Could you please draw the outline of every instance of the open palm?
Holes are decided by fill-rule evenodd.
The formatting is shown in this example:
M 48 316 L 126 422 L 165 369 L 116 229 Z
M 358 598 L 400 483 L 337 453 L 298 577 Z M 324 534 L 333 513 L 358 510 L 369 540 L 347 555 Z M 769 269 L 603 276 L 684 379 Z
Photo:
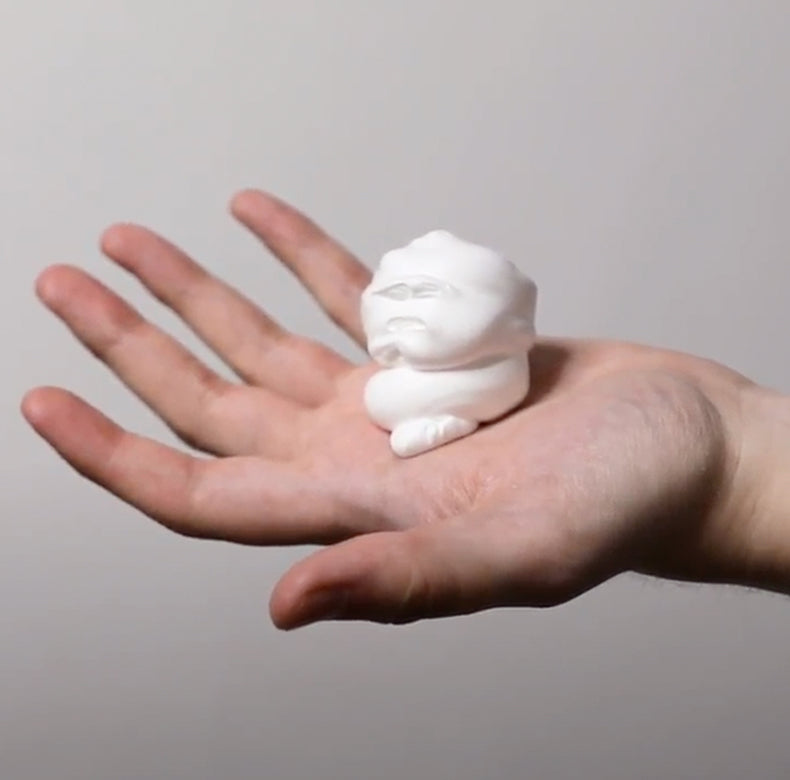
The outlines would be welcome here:
M 731 513 L 740 432 L 730 421 L 738 418 L 738 395 L 731 389 L 746 381 L 721 366 L 685 355 L 620 343 L 541 339 L 531 354 L 532 388 L 524 406 L 467 438 L 412 459 L 400 460 L 390 452 L 387 434 L 369 423 L 362 404 L 362 389 L 375 366 L 356 366 L 328 348 L 286 332 L 248 300 L 218 280 L 165 240 L 140 227 L 119 224 L 104 234 L 102 249 L 184 319 L 240 376 L 240 384 L 221 378 L 99 282 L 74 267 L 54 266 L 39 277 L 38 293 L 48 307 L 188 444 L 216 457 L 197 457 L 125 431 L 64 389 L 40 388 L 28 394 L 22 407 L 29 421 L 79 472 L 180 534 L 258 544 L 325 543 L 331 545 L 300 562 L 279 582 L 270 604 L 276 624 L 287 628 L 330 616 L 398 622 L 506 605 L 544 605 L 561 602 L 627 568 L 683 578 L 716 571 L 712 550 Z M 359 296 L 369 277 L 367 269 L 299 212 L 266 194 L 250 191 L 236 197 L 232 210 L 301 280 L 336 323 L 360 343 Z

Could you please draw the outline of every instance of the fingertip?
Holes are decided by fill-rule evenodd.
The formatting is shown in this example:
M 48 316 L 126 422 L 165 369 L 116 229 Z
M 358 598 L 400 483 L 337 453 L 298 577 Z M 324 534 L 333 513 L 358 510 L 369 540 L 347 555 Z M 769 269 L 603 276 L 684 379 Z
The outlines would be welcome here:
M 280 202 L 271 194 L 257 188 L 245 188 L 234 195 L 230 202 L 230 212 L 238 219 L 244 221 L 253 216 L 259 216 L 262 209 L 276 205 Z
M 20 410 L 22 415 L 30 424 L 35 426 L 41 418 L 43 411 L 41 406 L 40 399 L 42 388 L 35 388 L 25 393 L 20 404 Z
M 276 628 L 281 631 L 291 631 L 309 624 L 307 621 L 302 620 L 297 612 L 281 602 L 271 599 L 269 605 L 269 613 L 271 621 Z
M 49 306 L 62 299 L 67 292 L 67 288 L 70 280 L 77 269 L 67 264 L 54 264 L 44 269 L 36 278 L 34 288 L 36 296 L 44 303 Z
M 288 631 L 326 620 L 343 618 L 348 600 L 347 594 L 339 590 L 327 588 L 300 594 L 290 598 L 275 593 L 270 601 L 269 610 L 273 624 L 280 630 Z
M 270 598 L 270 615 L 276 627 L 289 630 L 323 620 L 364 619 L 375 619 L 381 610 L 377 599 L 386 588 L 382 581 L 382 576 L 398 558 L 405 540 L 401 532 L 384 531 L 370 533 L 347 540 L 318 551 L 293 566 L 278 582 Z
M 321 564 L 331 552 L 331 548 L 319 552 L 300 562 L 284 575 L 275 587 L 270 598 L 269 611 L 273 623 L 279 629 L 288 631 L 323 620 L 335 619 L 341 617 L 348 602 L 349 589 L 346 583 L 328 577 Z
M 239 191 L 232 196 L 229 205 L 229 211 L 235 216 L 237 216 L 249 209 L 250 201 L 256 197 L 258 191 L 252 188 L 246 188 Z
M 56 285 L 56 279 L 52 278 L 57 275 L 57 266 L 49 266 L 39 273 L 34 284 L 34 290 L 36 295 L 42 302 L 47 303 L 53 296 Z
M 20 404 L 20 409 L 23 416 L 34 428 L 38 429 L 44 425 L 51 416 L 58 401 L 58 397 L 62 397 L 64 391 L 59 388 L 47 386 L 42 386 L 29 390 L 23 397 Z
M 309 593 L 315 585 L 314 580 L 309 573 L 305 574 L 305 564 L 303 560 L 287 572 L 276 585 L 271 595 L 269 603 L 269 611 L 272 621 L 277 628 L 283 630 L 291 630 L 307 623 L 303 618 L 306 603 L 309 599 Z
M 23 396 L 20 406 L 23 415 L 37 430 L 45 428 L 52 432 L 60 433 L 64 430 L 71 430 L 77 427 L 81 428 L 81 438 L 87 436 L 88 427 L 95 429 L 102 429 L 105 436 L 110 427 L 117 427 L 96 409 L 81 398 L 68 390 L 55 386 L 41 386 L 30 390 Z
M 130 237 L 136 226 L 129 223 L 118 222 L 105 229 L 101 235 L 99 241 L 100 249 L 105 255 L 118 262 L 122 261 L 128 247 Z

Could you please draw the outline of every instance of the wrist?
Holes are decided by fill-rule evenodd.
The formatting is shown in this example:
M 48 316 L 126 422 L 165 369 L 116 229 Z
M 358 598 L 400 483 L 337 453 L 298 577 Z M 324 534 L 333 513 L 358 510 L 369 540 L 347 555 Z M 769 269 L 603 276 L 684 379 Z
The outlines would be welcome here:
M 706 388 L 710 397 L 715 398 L 722 428 L 724 450 L 721 466 L 710 484 L 702 516 L 688 518 L 635 570 L 655 576 L 691 581 L 734 584 L 790 593 L 790 397 L 765 389 L 745 380 L 735 382 L 730 375 Z
M 736 451 L 725 500 L 718 517 L 713 518 L 723 532 L 722 549 L 729 570 L 723 578 L 739 584 L 790 593 L 790 397 L 749 383 L 740 389 L 739 406 L 739 423 L 736 435 Z

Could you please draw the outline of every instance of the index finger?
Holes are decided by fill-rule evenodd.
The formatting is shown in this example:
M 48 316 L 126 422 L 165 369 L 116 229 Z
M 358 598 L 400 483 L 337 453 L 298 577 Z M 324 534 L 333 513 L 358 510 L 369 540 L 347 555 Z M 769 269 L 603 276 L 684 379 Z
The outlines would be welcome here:
M 128 432 L 76 396 L 63 389 L 37 388 L 26 395 L 21 411 L 35 430 L 79 473 L 169 529 L 186 536 L 260 545 L 322 543 L 340 540 L 363 530 L 352 506 L 338 496 L 332 484 L 312 479 L 305 471 L 255 457 L 243 456 L 215 459 L 198 458 L 145 437 Z

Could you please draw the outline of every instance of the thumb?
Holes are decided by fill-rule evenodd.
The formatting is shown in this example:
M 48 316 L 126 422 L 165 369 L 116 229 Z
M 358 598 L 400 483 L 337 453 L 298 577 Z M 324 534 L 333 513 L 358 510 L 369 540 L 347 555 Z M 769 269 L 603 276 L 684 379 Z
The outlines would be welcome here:
M 548 549 L 523 527 L 493 523 L 484 518 L 467 516 L 449 522 L 402 531 L 373 533 L 343 542 L 317 552 L 295 565 L 278 583 L 272 595 L 270 609 L 273 621 L 279 628 L 290 629 L 325 619 L 358 619 L 389 623 L 405 623 L 424 618 L 463 614 L 497 606 L 524 604 L 545 605 L 569 598 L 563 567 L 552 566 L 557 555 L 543 555 Z

